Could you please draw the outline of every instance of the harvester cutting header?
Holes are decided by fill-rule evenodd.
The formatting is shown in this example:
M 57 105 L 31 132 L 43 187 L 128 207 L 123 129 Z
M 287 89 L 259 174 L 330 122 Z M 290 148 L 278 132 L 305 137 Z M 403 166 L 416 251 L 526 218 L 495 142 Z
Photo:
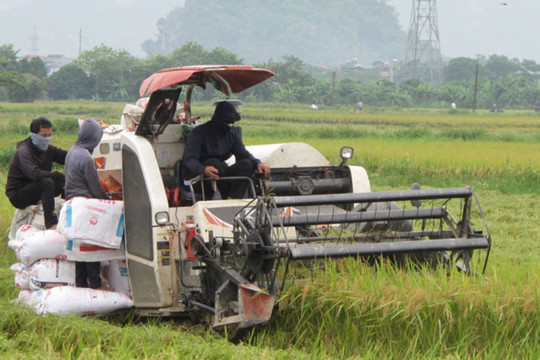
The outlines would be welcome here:
M 162 70 L 145 79 L 140 88 L 141 96 L 150 95 L 149 99 L 125 107 L 121 120 L 123 126 L 105 136 L 94 153 L 100 178 L 115 189 L 114 196 L 124 201 L 125 221 L 125 247 L 130 286 L 136 311 L 144 315 L 167 316 L 201 316 L 214 329 L 232 331 L 268 322 L 275 306 L 275 297 L 296 260 L 305 260 L 353 257 L 372 259 L 383 257 L 399 262 L 406 258 L 467 272 L 483 271 L 488 256 L 473 256 L 475 250 L 490 248 L 491 240 L 488 228 L 474 191 L 470 188 L 422 189 L 415 185 L 410 191 L 371 192 L 368 175 L 362 167 L 347 164 L 354 150 L 345 146 L 341 149 L 342 163 L 333 165 L 313 147 L 303 143 L 268 144 L 248 147 L 249 151 L 271 168 L 270 180 L 262 177 L 201 179 L 203 186 L 214 187 L 218 181 L 244 181 L 249 183 L 244 198 L 223 200 L 209 197 L 182 181 L 182 156 L 191 130 L 197 125 L 191 112 L 192 93 L 198 87 L 205 88 L 209 83 L 228 97 L 272 77 L 272 71 L 244 66 L 195 66 Z M 183 105 L 177 106 L 181 91 L 185 92 Z M 230 101 L 238 107 L 240 101 Z

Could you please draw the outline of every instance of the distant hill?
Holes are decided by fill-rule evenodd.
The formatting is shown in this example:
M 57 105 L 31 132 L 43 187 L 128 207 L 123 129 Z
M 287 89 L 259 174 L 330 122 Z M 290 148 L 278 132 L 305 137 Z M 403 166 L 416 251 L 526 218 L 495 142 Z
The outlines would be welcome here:
M 337 66 L 356 59 L 359 65 L 366 66 L 377 60 L 402 59 L 405 52 L 406 34 L 399 26 L 397 13 L 393 7 L 380 0 L 336 0 L 332 1 L 314 0 L 294 0 L 274 1 L 252 0 L 186 0 L 183 7 L 177 7 L 157 23 L 159 33 L 156 40 L 146 40 L 141 47 L 149 55 L 166 54 L 190 41 L 201 44 L 205 49 L 223 47 L 235 53 L 248 64 L 265 62 L 269 60 L 280 61 L 283 55 L 292 55 L 301 59 L 307 64 Z

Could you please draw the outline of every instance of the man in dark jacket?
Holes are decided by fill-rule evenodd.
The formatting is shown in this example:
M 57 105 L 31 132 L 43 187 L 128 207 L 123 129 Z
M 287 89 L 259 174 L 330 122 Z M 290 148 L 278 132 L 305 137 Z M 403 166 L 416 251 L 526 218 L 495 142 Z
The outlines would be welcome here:
M 221 101 L 217 105 L 211 120 L 204 124 L 195 127 L 190 133 L 186 143 L 182 164 L 182 176 L 184 181 L 190 181 L 199 176 L 204 176 L 216 180 L 221 177 L 238 176 L 251 177 L 255 170 L 266 175 L 270 174 L 270 168 L 252 155 L 245 147 L 239 134 L 232 130 L 233 124 L 242 118 L 233 105 L 228 101 Z M 227 182 L 219 181 L 218 186 L 222 198 L 240 198 L 244 195 L 247 185 L 245 181 Z M 236 160 L 235 164 L 228 166 L 226 162 L 233 154 Z
M 50 144 L 53 131 L 51 122 L 43 116 L 32 121 L 30 127 L 30 137 L 18 143 L 17 148 L 9 167 L 6 185 L 6 195 L 13 206 L 19 209 L 23 209 L 30 205 L 34 205 L 41 201 L 43 207 L 46 229 L 55 229 L 58 221 L 55 206 L 54 198 L 63 194 L 63 188 L 65 180 L 64 175 L 60 172 L 52 170 L 53 162 L 64 165 L 67 152 Z

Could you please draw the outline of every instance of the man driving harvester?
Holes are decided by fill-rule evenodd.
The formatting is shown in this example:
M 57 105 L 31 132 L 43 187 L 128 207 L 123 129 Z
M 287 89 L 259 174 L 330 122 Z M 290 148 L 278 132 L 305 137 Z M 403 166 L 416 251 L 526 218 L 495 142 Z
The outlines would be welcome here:
M 186 186 L 193 182 L 196 193 L 202 191 L 201 181 L 197 181 L 199 176 L 205 176 L 213 180 L 217 180 L 221 177 L 252 177 L 254 170 L 267 176 L 270 172 L 270 168 L 252 155 L 245 147 L 239 134 L 232 129 L 235 122 L 239 121 L 241 117 L 233 104 L 227 100 L 218 102 L 211 120 L 204 124 L 195 127 L 190 133 L 186 143 L 182 164 L 182 177 Z M 222 199 L 233 198 L 243 198 L 248 185 L 247 181 L 217 181 L 217 187 Z M 209 185 L 204 192 L 206 196 L 214 196 L 214 191 Z M 233 154 L 237 161 L 229 167 L 226 162 Z

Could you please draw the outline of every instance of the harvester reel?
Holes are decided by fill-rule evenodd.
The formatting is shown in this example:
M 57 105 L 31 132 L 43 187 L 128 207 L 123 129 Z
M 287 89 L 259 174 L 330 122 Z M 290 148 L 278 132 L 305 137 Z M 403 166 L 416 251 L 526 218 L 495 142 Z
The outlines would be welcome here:
M 271 245 L 267 235 L 263 233 L 252 232 L 245 239 L 241 236 L 236 239 L 233 251 L 235 266 L 241 271 L 242 275 L 251 280 L 256 279 L 259 275 L 268 274 L 272 271 L 274 264 L 274 258 L 268 258 L 265 254 L 265 247 Z

